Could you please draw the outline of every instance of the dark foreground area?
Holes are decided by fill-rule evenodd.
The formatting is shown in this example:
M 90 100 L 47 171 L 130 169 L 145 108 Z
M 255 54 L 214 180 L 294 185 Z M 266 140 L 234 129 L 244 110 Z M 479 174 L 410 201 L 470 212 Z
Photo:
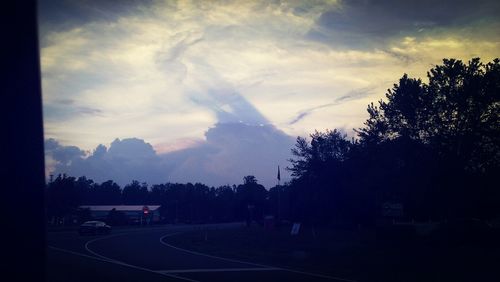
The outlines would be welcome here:
M 109 235 L 99 235 L 81 236 L 74 231 L 49 232 L 48 240 L 47 281 L 204 281 L 350 281 L 344 279 L 330 276 L 259 264 L 252 262 L 212 256 L 210 254 L 198 253 L 172 245 L 170 241 L 173 237 L 182 236 L 187 232 L 209 232 L 225 229 L 230 232 L 241 229 L 242 223 L 229 224 L 174 226 L 139 228 L 125 228 L 114 231 Z
M 291 236 L 289 226 L 267 230 L 261 227 L 243 228 L 228 230 L 217 230 L 205 232 L 191 232 L 172 238 L 172 243 L 179 246 L 226 257 L 230 257 L 290 268 L 360 281 L 496 281 L 500 275 L 500 250 L 497 236 L 493 233 L 480 237 L 461 234 L 450 234 L 440 230 L 424 235 L 419 235 L 413 226 L 394 225 L 385 227 L 356 230 L 325 228 L 320 229 L 309 227 L 303 228 L 297 236 Z
M 417 233 L 413 226 L 395 225 L 384 227 L 355 230 L 328 228 L 303 228 L 297 236 L 291 236 L 289 226 L 267 230 L 261 227 L 243 228 L 228 230 L 213 230 L 206 232 L 191 232 L 171 238 L 172 244 L 197 251 L 282 267 L 311 272 L 337 277 L 342 277 L 358 281 L 496 281 L 500 275 L 500 253 L 498 233 L 480 234 L 451 234 L 439 229 L 424 235 Z
M 386 228 L 375 228 L 350 230 L 335 228 L 322 228 L 302 227 L 297 236 L 290 236 L 290 226 L 267 228 L 256 225 L 249 227 L 238 224 L 167 226 L 142 228 L 120 228 L 107 235 L 93 236 L 80 236 L 74 231 L 49 232 L 47 269 L 48 281 L 265 281 L 496 281 L 500 274 L 500 250 L 497 237 L 489 237 L 482 240 L 455 240 L 463 237 L 424 236 L 411 232 L 412 229 L 402 226 Z

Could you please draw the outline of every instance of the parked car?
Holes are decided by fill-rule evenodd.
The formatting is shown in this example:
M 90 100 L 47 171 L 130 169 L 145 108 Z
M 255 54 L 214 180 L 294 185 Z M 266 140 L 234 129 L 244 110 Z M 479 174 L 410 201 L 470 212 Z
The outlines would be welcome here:
M 85 223 L 81 224 L 78 231 L 80 235 L 90 234 L 94 235 L 101 234 L 109 234 L 111 231 L 111 226 L 107 225 L 105 222 L 99 221 L 86 221 Z

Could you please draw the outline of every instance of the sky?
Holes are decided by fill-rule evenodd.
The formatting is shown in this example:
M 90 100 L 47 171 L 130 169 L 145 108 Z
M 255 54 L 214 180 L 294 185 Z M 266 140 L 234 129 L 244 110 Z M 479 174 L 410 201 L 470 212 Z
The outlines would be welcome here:
M 399 0 L 249 1 L 168 1 L 40 0 L 39 5 L 39 39 L 41 59 L 46 165 L 46 174 L 85 175 L 99 183 L 111 179 L 123 186 L 135 179 L 152 184 L 168 182 L 200 182 L 213 186 L 239 184 L 245 175 L 253 175 L 268 188 L 277 184 L 277 166 L 281 168 L 282 183 L 291 179 L 285 168 L 297 136 L 307 136 L 315 130 L 338 129 L 353 137 L 353 129 L 361 127 L 368 116 L 366 110 L 368 104 L 384 98 L 386 92 L 404 74 L 425 79 L 427 71 L 445 58 L 454 58 L 466 61 L 479 56 L 485 63 L 500 56 L 500 2 L 485 0 L 403 1 Z

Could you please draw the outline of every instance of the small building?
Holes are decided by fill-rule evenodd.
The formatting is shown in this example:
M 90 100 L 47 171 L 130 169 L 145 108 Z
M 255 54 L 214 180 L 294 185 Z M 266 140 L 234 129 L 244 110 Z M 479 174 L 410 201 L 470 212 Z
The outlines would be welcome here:
M 160 205 L 83 205 L 78 208 L 83 209 L 88 209 L 93 219 L 105 221 L 108 217 L 109 213 L 114 210 L 114 211 L 123 213 L 126 217 L 128 222 L 134 224 L 146 224 L 155 223 L 160 220 L 160 215 L 159 211 Z

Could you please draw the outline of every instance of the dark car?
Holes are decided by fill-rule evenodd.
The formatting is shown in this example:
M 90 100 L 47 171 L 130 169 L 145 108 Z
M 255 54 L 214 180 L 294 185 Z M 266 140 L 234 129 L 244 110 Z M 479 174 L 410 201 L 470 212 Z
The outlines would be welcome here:
M 81 224 L 78 231 L 80 235 L 90 234 L 94 235 L 101 234 L 109 234 L 111 230 L 111 226 L 107 225 L 105 222 L 99 221 L 88 221 L 82 224 Z

